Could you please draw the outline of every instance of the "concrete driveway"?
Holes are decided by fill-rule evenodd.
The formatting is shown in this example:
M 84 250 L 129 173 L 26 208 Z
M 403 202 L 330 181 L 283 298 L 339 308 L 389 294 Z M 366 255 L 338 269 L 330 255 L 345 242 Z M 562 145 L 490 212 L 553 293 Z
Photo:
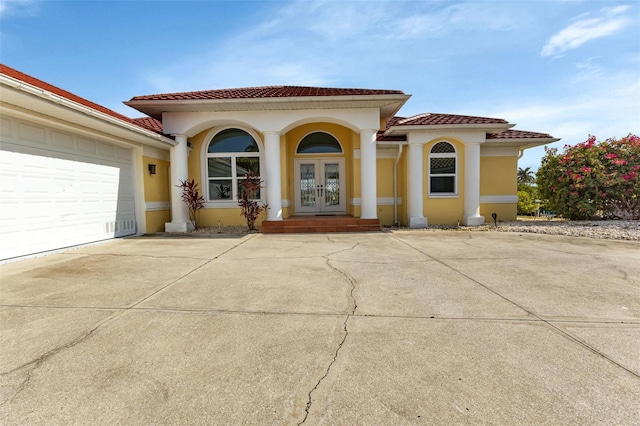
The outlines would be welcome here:
M 401 232 L 394 233 L 290 235 L 252 235 L 234 238 L 129 238 L 1 266 L 0 419 L 1 424 L 336 424 L 347 425 L 464 424 L 640 424 L 640 243 L 492 232 Z

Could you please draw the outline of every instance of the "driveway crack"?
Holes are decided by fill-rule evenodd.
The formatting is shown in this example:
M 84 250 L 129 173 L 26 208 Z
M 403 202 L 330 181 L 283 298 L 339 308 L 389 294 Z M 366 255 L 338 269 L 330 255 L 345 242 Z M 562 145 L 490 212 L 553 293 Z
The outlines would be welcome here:
M 337 360 L 340 351 L 348 336 L 348 322 L 351 315 L 347 315 L 347 316 L 343 324 L 343 328 L 344 334 L 342 339 L 339 343 L 337 347 L 332 360 L 326 369 L 324 374 L 318 381 L 308 394 L 308 397 L 305 409 L 305 414 L 302 420 L 297 424 L 299 426 L 305 423 L 309 415 L 309 413 L 312 403 L 313 394 L 319 386 L 329 374 L 332 367 Z
M 494 289 L 490 286 L 455 268 L 455 267 L 442 260 L 429 255 L 408 242 L 394 236 L 392 237 L 411 248 L 430 257 L 437 262 L 475 283 L 522 310 L 547 326 L 560 335 L 590 351 L 596 355 L 621 368 L 636 377 L 640 378 L 638 373 L 623 365 L 599 350 L 574 336 L 556 325 L 551 320 L 546 319 L 532 311 L 532 310 L 520 304 Z
M 149 298 L 171 286 L 185 277 L 233 250 L 251 239 L 247 238 L 215 257 L 210 259 L 163 286 L 153 291 L 149 294 L 130 305 L 124 309 L 120 308 L 114 308 L 118 310 L 100 321 L 89 330 L 71 341 L 54 348 L 34 359 L 21 365 L 16 367 L 9 371 L 0 373 L 0 377 L 9 375 L 24 369 L 26 369 L 26 378 L 18 385 L 13 394 L 0 402 L 0 406 L 4 405 L 17 397 L 29 384 L 33 376 L 33 372 L 51 357 L 67 349 L 73 348 L 91 337 L 97 331 L 126 313 L 133 310 Z
M 343 323 L 343 336 L 336 349 L 332 360 L 326 368 L 324 373 L 307 395 L 307 401 L 305 409 L 305 414 L 303 418 L 297 425 L 301 425 L 305 423 L 309 415 L 313 400 L 313 394 L 324 380 L 329 374 L 333 366 L 337 361 L 339 353 L 343 346 L 349 334 L 348 327 L 349 319 L 356 314 L 357 306 L 358 308 L 357 301 L 354 294 L 356 289 L 357 281 L 348 274 L 331 264 L 331 260 L 326 256 L 324 256 L 327 264 L 330 268 L 341 276 L 350 286 L 349 294 L 350 302 L 350 312 L 346 317 Z

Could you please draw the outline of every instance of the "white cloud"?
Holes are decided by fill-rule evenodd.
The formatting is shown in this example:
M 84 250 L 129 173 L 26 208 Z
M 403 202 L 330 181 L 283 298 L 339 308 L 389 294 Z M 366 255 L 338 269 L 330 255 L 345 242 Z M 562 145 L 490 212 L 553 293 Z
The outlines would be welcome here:
M 441 61 L 439 56 L 418 54 L 415 45 L 420 39 L 436 33 L 449 34 L 457 30 L 500 31 L 507 29 L 515 22 L 522 25 L 522 19 L 513 20 L 513 10 L 488 3 L 466 3 L 376 2 L 294 1 L 289 3 L 273 3 L 273 7 L 257 25 L 228 36 L 209 49 L 191 52 L 176 60 L 176 66 L 164 64 L 149 72 L 148 81 L 158 91 L 200 90 L 204 88 L 234 87 L 252 85 L 286 84 L 305 85 L 331 85 L 338 81 L 354 81 L 359 85 L 367 85 L 369 80 L 382 80 L 387 73 L 391 86 L 397 86 L 397 74 L 407 75 L 405 70 L 428 61 Z M 395 69 L 388 64 L 398 64 Z
M 376 62 L 379 46 L 371 41 L 381 33 L 375 29 L 384 17 L 384 12 L 390 5 L 386 3 L 365 4 L 357 2 L 350 3 L 297 1 L 279 6 L 262 22 L 252 29 L 231 35 L 207 50 L 194 52 L 176 61 L 177 65 L 164 66 L 148 73 L 147 80 L 158 92 L 196 90 L 211 88 L 256 86 L 284 84 L 293 85 L 325 86 L 335 83 L 336 77 L 345 78 L 353 67 L 349 61 L 359 61 L 355 68 L 361 68 L 365 61 Z
M 507 31 L 515 29 L 521 30 L 529 25 L 529 17 L 516 11 L 519 5 L 515 4 L 505 7 L 504 3 L 479 2 L 471 3 L 458 3 L 439 9 L 431 8 L 425 11 L 420 10 L 409 15 L 405 13 L 397 13 L 398 8 L 387 15 L 384 27 L 390 29 L 388 38 L 403 40 L 419 39 L 427 37 L 433 38 L 447 36 L 456 32 L 479 31 L 483 32 L 490 31 Z
M 589 15 L 582 15 L 574 22 L 556 34 L 552 36 L 543 48 L 541 52 L 541 56 L 557 56 L 568 50 L 576 48 L 591 40 L 609 36 L 620 31 L 633 23 L 631 18 L 623 15 L 630 8 L 627 6 L 619 6 L 614 8 L 607 8 L 600 10 L 603 16 L 595 17 L 589 17 Z
M 563 140 L 550 146 L 561 147 L 565 144 L 573 145 L 585 140 L 590 133 L 601 140 L 611 137 L 624 137 L 630 132 L 640 135 L 640 108 L 638 104 L 640 97 L 640 80 L 635 72 L 621 72 L 613 74 L 590 74 L 591 79 L 581 75 L 569 83 L 571 91 L 552 99 L 519 99 L 492 112 L 485 106 L 484 111 L 488 116 L 502 117 L 517 125 L 516 129 L 545 132 Z M 520 166 L 528 166 L 536 170 L 544 153 L 543 147 L 524 151 L 525 155 L 520 161 Z
M 36 10 L 37 2 L 36 0 L 0 0 L 0 17 L 5 17 L 9 15 L 13 15 L 32 14 Z

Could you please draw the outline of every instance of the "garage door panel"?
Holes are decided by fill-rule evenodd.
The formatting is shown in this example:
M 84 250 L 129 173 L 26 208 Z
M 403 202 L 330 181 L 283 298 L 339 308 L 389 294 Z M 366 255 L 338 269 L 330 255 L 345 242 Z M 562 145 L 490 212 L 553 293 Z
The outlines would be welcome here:
M 74 149 L 74 139 L 73 135 L 56 131 L 52 131 L 52 146 L 59 147 L 65 149 Z
M 20 131 L 2 137 L 0 149 L 0 219 L 0 259 L 8 258 L 136 233 L 134 187 L 132 154 L 130 150 L 102 141 L 96 141 L 23 122 L 10 118 L 9 124 Z
M 100 143 L 99 146 L 99 152 L 101 156 L 101 157 L 111 159 L 116 159 L 116 151 L 115 146 L 111 145 L 108 145 L 104 143 Z
M 91 154 L 95 154 L 97 153 L 96 142 L 94 141 L 82 138 L 78 138 L 78 145 L 79 151 L 84 153 Z
M 13 121 L 8 118 L 4 117 L 0 117 L 0 135 L 3 136 L 10 137 L 12 134 L 12 127 Z
M 46 144 L 46 128 L 43 127 L 25 123 L 20 123 L 18 127 L 18 131 L 19 137 L 22 140 L 41 143 L 42 144 Z

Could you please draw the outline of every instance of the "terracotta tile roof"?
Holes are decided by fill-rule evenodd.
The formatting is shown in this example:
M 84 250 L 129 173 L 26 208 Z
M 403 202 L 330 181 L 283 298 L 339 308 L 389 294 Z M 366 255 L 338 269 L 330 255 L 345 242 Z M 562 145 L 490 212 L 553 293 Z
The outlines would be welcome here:
M 515 130 L 505 130 L 495 134 L 491 134 L 487 136 L 487 139 L 534 139 L 538 138 L 543 139 L 556 139 L 549 134 L 535 132 Z
M 272 98 L 303 97 L 339 96 L 394 95 L 404 95 L 403 91 L 394 90 L 357 89 L 345 88 L 329 88 L 298 86 L 265 86 L 263 87 L 255 87 L 213 90 L 189 92 L 158 94 L 133 97 L 130 101 L 155 100 L 204 100 L 227 99 Z
M 474 124 L 509 124 L 506 120 L 498 118 L 481 117 L 461 115 L 434 113 L 425 113 L 402 119 L 393 124 L 395 126 L 428 125 L 451 125 Z
M 384 131 L 378 131 L 376 136 L 376 140 L 378 141 L 389 142 L 402 142 L 407 141 L 407 139 L 406 135 L 402 135 L 386 136 L 384 135 Z
M 407 140 L 406 135 L 383 135 L 390 128 L 396 126 L 454 124 L 504 124 L 509 122 L 502 119 L 446 114 L 428 113 L 414 116 L 407 118 L 395 116 L 390 118 L 387 122 L 385 130 L 377 132 L 377 141 L 401 142 Z M 504 130 L 494 134 L 487 134 L 487 140 L 530 139 L 557 139 L 549 134 L 536 132 L 516 130 Z
M 142 125 L 138 122 L 128 117 L 76 95 L 72 93 L 50 84 L 29 75 L 21 72 L 3 64 L 0 64 L 0 73 L 43 90 L 53 93 L 66 99 L 110 116 L 121 120 L 144 128 L 150 130 L 147 126 Z
M 163 126 L 162 122 L 154 118 L 150 117 L 142 117 L 138 118 L 134 118 L 133 121 L 140 126 L 161 134 L 163 133 Z
M 376 136 L 376 140 L 379 141 L 400 142 L 408 140 L 407 139 L 406 135 L 393 135 L 385 136 L 384 134 L 386 130 L 395 125 L 400 121 L 405 119 L 404 117 L 392 116 L 387 121 L 385 130 L 378 131 Z

